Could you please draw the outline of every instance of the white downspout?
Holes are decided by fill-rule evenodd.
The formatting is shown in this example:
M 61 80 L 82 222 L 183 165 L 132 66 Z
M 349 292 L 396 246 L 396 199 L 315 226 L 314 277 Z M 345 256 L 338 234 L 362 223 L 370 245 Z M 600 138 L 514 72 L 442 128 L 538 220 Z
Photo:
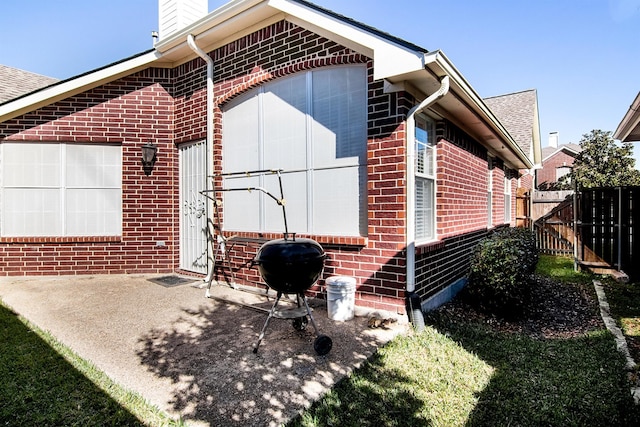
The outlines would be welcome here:
M 449 90 L 449 76 L 444 76 L 441 81 L 441 85 L 439 89 L 410 110 L 407 116 L 406 125 L 406 149 L 407 155 L 406 159 L 407 181 L 406 189 L 407 211 L 406 218 L 407 222 L 406 241 L 407 254 L 406 267 L 406 274 L 407 282 L 406 286 L 408 307 L 414 307 L 416 302 L 410 300 L 415 291 L 415 186 L 415 146 L 414 142 L 415 132 L 415 115 L 423 111 L 447 94 Z M 414 318 L 414 326 L 416 322 Z
M 205 144 L 206 148 L 206 163 L 207 175 L 212 174 L 214 169 L 213 158 L 213 141 L 214 97 L 214 85 L 213 81 L 214 69 L 214 63 L 213 59 L 198 47 L 192 34 L 188 34 L 187 39 L 188 46 L 200 57 L 206 62 L 207 66 L 206 118 L 206 140 Z M 208 199 L 208 204 L 207 208 L 208 212 L 213 212 L 214 207 L 212 200 Z M 209 273 L 204 280 L 209 283 L 213 276 L 213 272 L 211 268 Z

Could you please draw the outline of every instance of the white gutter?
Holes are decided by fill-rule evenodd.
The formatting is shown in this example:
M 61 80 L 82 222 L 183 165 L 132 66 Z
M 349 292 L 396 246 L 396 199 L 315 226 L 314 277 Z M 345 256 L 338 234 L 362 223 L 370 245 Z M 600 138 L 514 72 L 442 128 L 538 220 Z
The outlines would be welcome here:
M 625 141 L 638 125 L 640 122 L 640 92 L 639 92 L 613 134 L 613 138 L 625 142 Z
M 406 288 L 407 293 L 415 291 L 415 183 L 414 179 L 415 173 L 415 147 L 414 143 L 415 127 L 415 115 L 423 111 L 447 94 L 449 90 L 449 76 L 445 75 L 442 79 L 440 88 L 435 92 L 409 111 L 406 122 L 406 141 L 407 163 L 406 167 L 407 173 L 406 197 L 407 203 L 407 214 L 406 218 L 407 222 L 406 242 L 407 252 L 406 270 L 407 282 Z
M 213 81 L 214 67 L 214 63 L 213 59 L 198 47 L 192 34 L 187 34 L 187 44 L 192 50 L 206 62 L 207 66 L 207 77 L 206 126 L 206 174 L 208 180 L 208 175 L 212 174 L 214 169 L 213 158 L 213 139 L 214 99 L 214 85 Z M 213 212 L 214 206 L 212 200 L 208 199 L 209 206 L 207 208 L 208 212 Z M 204 281 L 209 281 L 211 277 L 207 277 Z M 213 275 L 213 270 L 211 269 L 209 275 Z

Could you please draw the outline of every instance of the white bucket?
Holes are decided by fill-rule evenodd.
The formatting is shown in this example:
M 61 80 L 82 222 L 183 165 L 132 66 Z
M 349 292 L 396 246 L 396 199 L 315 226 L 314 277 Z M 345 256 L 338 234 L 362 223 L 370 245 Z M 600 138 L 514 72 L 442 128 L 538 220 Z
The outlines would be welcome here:
M 356 278 L 347 276 L 333 276 L 326 279 L 327 297 L 327 305 L 328 317 L 333 320 L 342 321 L 350 320 L 354 317 L 355 305 L 355 300 Z

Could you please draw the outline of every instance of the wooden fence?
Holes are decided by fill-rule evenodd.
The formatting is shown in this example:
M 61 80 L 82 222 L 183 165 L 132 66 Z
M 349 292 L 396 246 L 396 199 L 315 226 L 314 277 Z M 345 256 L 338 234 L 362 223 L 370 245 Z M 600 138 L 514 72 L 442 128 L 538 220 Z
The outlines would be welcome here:
M 534 193 L 533 206 L 534 216 L 536 212 L 536 200 L 540 204 L 556 203 L 550 211 L 548 205 L 543 208 L 549 211 L 535 220 L 533 228 L 536 234 L 538 248 L 541 253 L 556 255 L 574 256 L 578 264 L 602 273 L 614 270 L 622 271 L 633 281 L 640 281 L 640 262 L 634 262 L 634 254 L 640 255 L 640 214 L 640 187 L 615 187 L 583 190 L 574 197 L 568 196 L 561 200 L 551 195 L 538 199 Z M 574 219 L 574 202 L 576 210 Z
M 640 187 L 618 187 L 614 188 L 603 188 L 582 190 L 580 197 L 580 244 L 578 250 L 580 259 L 588 263 L 593 262 L 603 261 L 620 271 L 624 271 L 632 282 L 640 280 L 640 262 L 634 262 L 634 254 L 640 254 L 640 239 L 638 226 L 640 222 Z
M 554 208 L 538 218 L 534 223 L 534 231 L 536 235 L 538 248 L 541 253 L 554 255 L 569 256 L 573 256 L 574 250 L 575 233 L 574 228 L 574 220 L 573 197 L 569 196 L 560 201 L 554 201 Z M 534 201 L 534 211 L 535 209 L 535 199 Z

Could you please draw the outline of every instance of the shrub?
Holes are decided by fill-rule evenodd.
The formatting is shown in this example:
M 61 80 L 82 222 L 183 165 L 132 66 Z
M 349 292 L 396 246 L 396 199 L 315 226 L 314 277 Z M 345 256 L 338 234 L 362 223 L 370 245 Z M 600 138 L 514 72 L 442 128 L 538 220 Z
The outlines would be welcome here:
M 512 316 L 518 314 L 522 308 L 529 300 L 529 281 L 538 261 L 538 253 L 536 248 L 535 235 L 529 229 L 521 228 L 502 228 L 493 232 L 479 243 L 475 249 L 471 262 L 469 278 L 465 293 L 472 303 L 482 309 L 503 316 Z

